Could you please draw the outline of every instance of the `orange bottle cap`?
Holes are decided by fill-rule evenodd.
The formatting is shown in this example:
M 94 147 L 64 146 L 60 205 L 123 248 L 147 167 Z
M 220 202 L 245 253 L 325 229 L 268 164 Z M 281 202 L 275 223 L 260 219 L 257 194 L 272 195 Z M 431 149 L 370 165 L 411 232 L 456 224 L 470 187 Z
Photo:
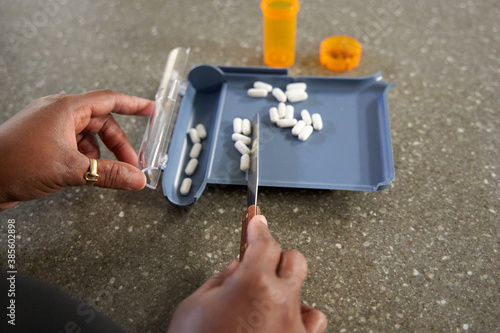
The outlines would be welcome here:
M 320 62 L 330 70 L 341 72 L 355 68 L 359 64 L 362 52 L 362 46 L 357 40 L 347 36 L 331 36 L 322 41 L 320 48 Z

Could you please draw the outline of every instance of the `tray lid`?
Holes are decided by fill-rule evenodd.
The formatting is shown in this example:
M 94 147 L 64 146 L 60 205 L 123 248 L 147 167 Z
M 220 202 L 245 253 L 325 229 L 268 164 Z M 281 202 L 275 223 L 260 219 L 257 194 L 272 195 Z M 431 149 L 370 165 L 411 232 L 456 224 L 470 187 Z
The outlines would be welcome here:
M 155 110 L 150 116 L 144 136 L 140 147 L 138 168 L 143 171 L 146 176 L 147 180 L 146 186 L 153 189 L 157 187 L 162 170 L 166 165 L 168 158 L 168 151 L 179 109 L 179 92 L 181 87 L 185 80 L 185 71 L 190 49 L 179 47 L 172 50 L 169 55 L 161 82 L 155 97 Z

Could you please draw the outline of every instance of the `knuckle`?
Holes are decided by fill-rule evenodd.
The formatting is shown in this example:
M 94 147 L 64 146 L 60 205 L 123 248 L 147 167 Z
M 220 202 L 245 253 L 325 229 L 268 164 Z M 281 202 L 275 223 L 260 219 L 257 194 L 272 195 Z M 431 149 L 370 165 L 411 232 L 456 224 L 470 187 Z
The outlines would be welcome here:
M 286 251 L 287 255 L 289 255 L 294 264 L 295 264 L 300 267 L 304 267 L 306 271 L 307 269 L 307 261 L 304 255 L 299 251 L 295 249 L 290 250 Z
M 124 173 L 121 167 L 115 163 L 110 163 L 112 164 L 107 164 L 105 168 L 102 176 L 104 179 L 103 183 L 103 187 L 112 188 L 118 188 L 120 183 L 120 178 L 121 180 L 124 175 Z
M 96 94 L 101 95 L 108 97 L 112 97 L 116 95 L 118 93 L 113 90 L 109 89 L 102 89 L 104 90 L 99 90 L 92 93 Z
M 249 246 L 252 246 L 259 249 L 262 249 L 263 252 L 268 253 L 280 253 L 281 251 L 281 245 L 275 240 L 271 237 L 261 237 L 263 238 L 258 238 L 253 241 Z
M 250 274 L 242 279 L 243 287 L 247 290 L 251 290 L 258 295 L 269 295 L 272 290 L 272 283 L 270 277 L 262 274 Z

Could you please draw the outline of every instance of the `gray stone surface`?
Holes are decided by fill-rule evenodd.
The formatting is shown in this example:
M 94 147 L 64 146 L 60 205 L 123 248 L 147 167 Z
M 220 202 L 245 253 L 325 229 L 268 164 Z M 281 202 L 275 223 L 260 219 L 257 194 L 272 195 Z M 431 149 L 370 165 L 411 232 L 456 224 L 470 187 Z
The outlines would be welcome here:
M 317 53 L 322 38 L 340 33 L 358 38 L 365 47 L 360 67 L 341 76 L 364 76 L 381 70 L 387 81 L 399 81 L 389 95 L 396 178 L 389 189 L 379 192 L 365 192 L 261 189 L 260 206 L 270 222 L 271 232 L 284 248 L 301 250 L 308 259 L 309 273 L 302 292 L 303 301 L 322 310 L 329 319 L 328 332 L 450 332 L 458 331 L 491 332 L 500 329 L 499 284 L 500 148 L 500 52 L 500 6 L 497 0 L 467 1 L 310 1 L 303 1 L 298 23 L 297 59 L 291 70 L 292 75 L 338 75 L 320 66 Z M 164 332 L 176 305 L 215 272 L 221 270 L 237 255 L 240 227 L 239 219 L 246 202 L 245 188 L 207 189 L 199 203 L 187 210 L 168 204 L 160 189 L 130 193 L 94 188 L 70 188 L 41 200 L 23 203 L 1 214 L 0 265 L 6 266 L 6 219 L 15 218 L 18 224 L 19 270 L 54 284 L 103 310 L 130 332 Z M 168 51 L 177 46 L 191 46 L 190 66 L 202 63 L 223 65 L 262 66 L 262 27 L 258 2 L 221 0 L 207 1 L 90 1 L 44 0 L 0 2 L 0 94 L 2 123 L 37 97 L 60 92 L 73 93 L 105 88 L 153 99 Z M 139 146 L 147 120 L 116 117 L 135 147 Z

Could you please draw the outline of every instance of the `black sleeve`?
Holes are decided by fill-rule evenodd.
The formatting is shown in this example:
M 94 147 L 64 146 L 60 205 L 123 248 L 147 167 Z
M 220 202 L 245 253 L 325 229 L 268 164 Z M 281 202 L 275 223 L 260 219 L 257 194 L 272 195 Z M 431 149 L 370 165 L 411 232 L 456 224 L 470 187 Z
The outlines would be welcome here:
M 99 312 L 84 302 L 73 299 L 57 288 L 20 274 L 9 274 L 6 269 L 2 268 L 0 285 L 1 297 L 1 317 L 0 332 L 29 332 L 58 333 L 84 333 L 88 332 L 97 333 L 123 333 L 124 331 L 109 318 Z

